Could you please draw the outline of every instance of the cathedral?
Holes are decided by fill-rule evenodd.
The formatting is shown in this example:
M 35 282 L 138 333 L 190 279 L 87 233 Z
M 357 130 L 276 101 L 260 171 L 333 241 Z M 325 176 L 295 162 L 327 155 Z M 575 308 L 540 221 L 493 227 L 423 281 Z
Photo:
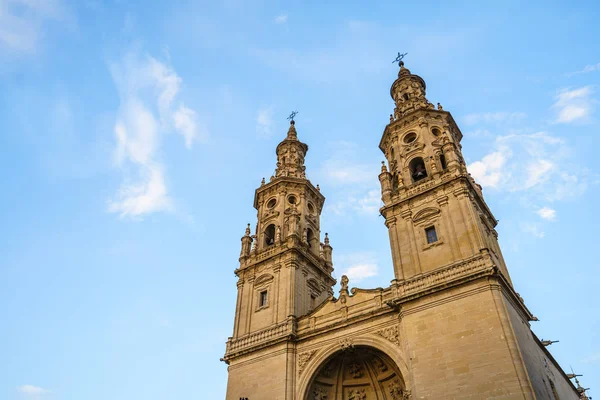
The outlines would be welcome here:
M 484 201 L 481 188 L 468 173 L 461 149 L 462 134 L 450 112 L 427 101 L 425 81 L 400 63 L 399 75 L 389 90 L 395 106 L 378 144 L 386 159 L 379 175 L 383 205 L 380 210 L 389 234 L 394 276 L 389 287 L 372 289 L 351 288 L 347 276 L 341 276 L 339 293 L 334 293 L 332 246 L 327 233 L 321 233 L 320 217 L 326 197 L 306 177 L 304 161 L 309 146 L 300 141 L 293 118 L 286 137 L 276 148 L 277 160 L 275 174 L 256 189 L 254 200 L 258 220 L 254 232 L 249 224 L 241 241 L 234 326 L 223 360 L 228 364 L 227 400 L 377 400 L 424 399 L 589 399 L 574 375 L 565 373 L 547 349 L 550 342 L 541 340 L 531 331 L 530 322 L 536 319 L 514 287 L 497 240 L 496 219 Z

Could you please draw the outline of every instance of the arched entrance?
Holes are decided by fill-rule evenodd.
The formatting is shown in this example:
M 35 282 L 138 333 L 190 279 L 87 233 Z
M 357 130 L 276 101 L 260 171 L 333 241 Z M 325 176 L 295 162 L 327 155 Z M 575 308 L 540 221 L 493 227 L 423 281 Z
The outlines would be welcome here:
M 409 398 L 409 394 L 406 390 L 404 381 L 398 368 L 392 360 L 382 352 L 374 348 L 365 346 L 359 346 L 336 353 L 324 362 L 316 371 L 305 395 L 303 400 L 403 400 Z

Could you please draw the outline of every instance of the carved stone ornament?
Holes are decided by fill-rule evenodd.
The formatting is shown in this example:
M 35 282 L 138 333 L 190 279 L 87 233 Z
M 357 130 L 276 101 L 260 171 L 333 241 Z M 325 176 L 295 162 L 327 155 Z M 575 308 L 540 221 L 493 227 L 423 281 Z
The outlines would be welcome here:
M 400 346 L 399 334 L 398 327 L 396 326 L 392 326 L 390 327 L 384 328 L 375 332 L 378 335 L 384 338 L 397 345 L 398 346 Z
M 345 351 L 350 350 L 354 348 L 353 340 L 349 338 L 344 338 L 339 341 L 339 345 L 340 345 L 342 351 Z
M 310 350 L 312 351 L 308 351 L 301 353 L 298 357 L 298 373 L 301 374 L 304 369 L 304 368 L 316 352 L 316 350 Z
M 328 400 L 328 391 L 325 389 L 321 387 L 318 387 L 314 389 L 312 395 L 313 395 L 312 399 L 317 400 Z
M 362 367 L 360 364 L 355 361 L 349 364 L 348 369 L 348 370 L 351 376 L 355 379 L 361 378 L 363 376 Z
M 388 390 L 392 399 L 393 400 L 410 400 L 410 390 L 404 389 L 400 379 L 396 378 L 388 385 Z
M 366 390 L 364 389 L 353 389 L 349 391 L 348 396 L 348 400 L 366 400 Z
M 409 390 L 405 390 L 402 385 L 399 379 L 395 378 L 388 386 L 388 390 L 390 394 L 392 400 L 408 400 L 411 398 Z

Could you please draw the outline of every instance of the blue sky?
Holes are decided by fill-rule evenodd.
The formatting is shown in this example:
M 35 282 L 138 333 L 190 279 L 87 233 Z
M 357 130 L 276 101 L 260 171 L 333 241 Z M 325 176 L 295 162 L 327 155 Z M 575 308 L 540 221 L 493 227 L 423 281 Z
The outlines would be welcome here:
M 561 340 L 549 349 L 566 370 L 571 365 L 594 395 L 600 384 L 599 260 L 596 251 L 600 173 L 597 163 L 600 70 L 599 27 L 600 8 L 596 2 L 437 2 L 280 2 L 257 1 L 191 2 L 0 0 L 0 218 L 0 398 L 70 400 L 224 398 L 227 366 L 219 361 L 232 330 L 240 240 L 247 222 L 254 223 L 253 194 L 262 177 L 270 177 L 275 167 L 275 147 L 287 131 L 286 115 L 296 108 L 298 137 L 309 145 L 307 174 L 327 198 L 321 226 L 330 235 L 337 278 L 347 272 L 352 287 L 388 286 L 392 273 L 387 231 L 379 214 L 380 196 L 377 177 L 383 157 L 377 146 L 393 105 L 388 92 L 398 70 L 391 62 L 398 51 L 407 52 L 406 66 L 426 80 L 429 100 L 452 112 L 464 133 L 463 152 L 499 224 L 500 242 L 515 286 L 539 321 L 531 324 L 539 338 Z

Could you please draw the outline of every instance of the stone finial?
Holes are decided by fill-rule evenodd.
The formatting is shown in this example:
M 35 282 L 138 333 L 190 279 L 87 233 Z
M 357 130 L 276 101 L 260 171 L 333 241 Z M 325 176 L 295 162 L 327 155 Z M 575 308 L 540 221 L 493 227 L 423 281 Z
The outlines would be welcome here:
M 438 102 L 437 105 L 437 109 L 441 111 L 443 111 L 443 109 L 442 105 Z
M 251 233 L 250 227 L 250 223 L 248 223 L 246 228 L 245 231 L 245 236 L 250 236 L 250 231 Z
M 394 122 L 394 118 L 393 114 L 390 114 L 389 119 L 390 117 L 390 123 L 393 122 Z
M 388 172 L 387 168 L 385 164 L 385 161 L 380 162 L 382 163 L 381 172 L 383 173 Z
M 320 193 L 320 188 L 319 184 L 317 184 L 316 188 Z
M 261 186 L 265 185 L 265 178 L 263 177 L 261 181 Z
M 329 245 L 330 241 L 328 235 L 328 233 L 325 233 L 324 243 L 325 245 Z
M 287 137 L 289 139 L 297 139 L 297 134 L 295 126 L 295 121 L 293 120 L 290 121 L 290 126 L 288 130 Z
M 347 293 L 348 291 L 348 287 L 349 279 L 346 275 L 342 275 L 341 279 L 340 283 L 341 281 L 340 293 L 345 292 Z

